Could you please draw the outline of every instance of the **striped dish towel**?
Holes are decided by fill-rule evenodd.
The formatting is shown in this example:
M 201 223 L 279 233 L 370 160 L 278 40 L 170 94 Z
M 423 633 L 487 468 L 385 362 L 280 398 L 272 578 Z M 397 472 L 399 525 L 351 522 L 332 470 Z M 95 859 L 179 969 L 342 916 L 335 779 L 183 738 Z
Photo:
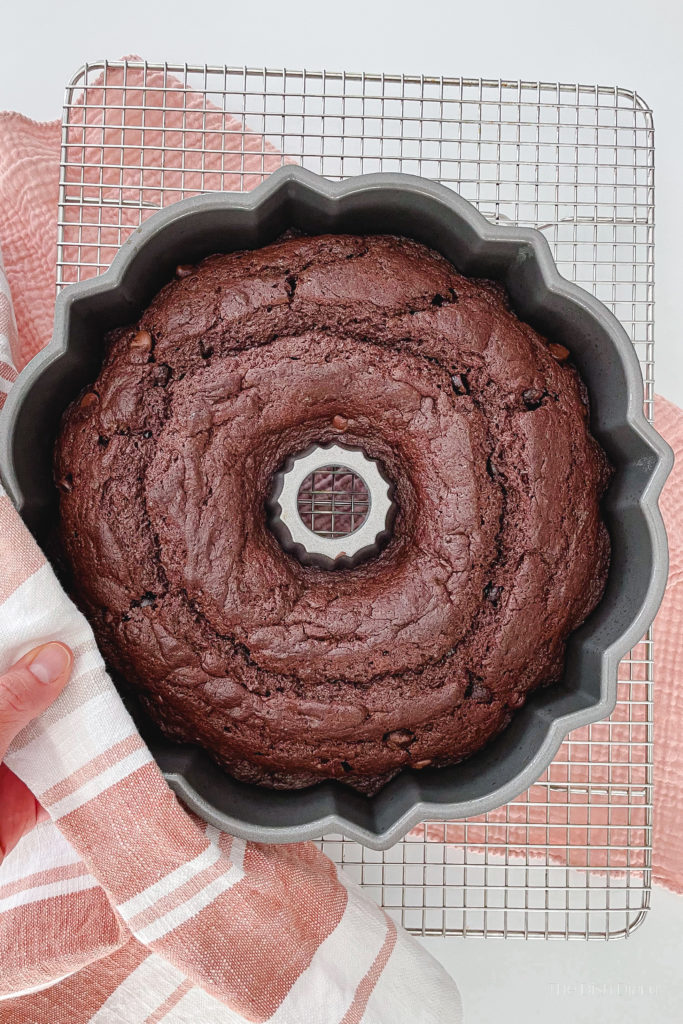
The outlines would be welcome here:
M 3 996 L 55 983 L 54 987 L 15 999 L 8 1019 L 0 1002 L 0 1020 L 19 1022 L 141 1021 L 271 1021 L 279 1024 L 424 1021 L 441 1022 L 461 1019 L 456 986 L 422 948 L 358 892 L 311 843 L 277 847 L 242 842 L 206 825 L 183 809 L 163 779 L 105 671 L 89 625 L 61 589 L 52 571 L 4 494 L 0 496 L 0 673 L 38 643 L 60 639 L 75 652 L 75 672 L 59 700 L 18 735 L 5 760 L 48 810 L 51 818 L 19 842 L 0 867 L 0 990 Z
M 0 865 L 0 1018 L 3 1024 L 154 1024 L 267 1021 L 279 1024 L 456 1024 L 463 1018 L 456 984 L 420 946 L 359 892 L 312 843 L 278 846 L 246 843 L 215 830 L 184 809 L 166 784 L 107 675 L 88 623 L 65 595 L 48 563 L 0 488 L 0 674 L 31 648 L 57 638 L 70 646 L 76 658 L 72 678 L 56 703 L 17 736 L 5 761 L 41 801 L 51 816 L 20 841 Z M 13 382 L 21 349 L 6 276 L 0 270 L 0 407 Z M 28 273 L 21 306 L 24 335 L 38 331 L 49 295 L 36 250 L 27 249 Z M 27 139 L 54 129 L 14 118 L 13 125 Z M 44 224 L 22 225 L 42 245 Z M 0 147 L 0 193 L 6 183 L 2 161 L 8 147 Z M 21 253 L 13 262 L 14 278 L 21 285 Z M 28 163 L 28 188 L 35 192 L 37 177 Z M 42 208 L 33 195 L 30 216 Z M 0 206 L 0 237 L 5 227 Z

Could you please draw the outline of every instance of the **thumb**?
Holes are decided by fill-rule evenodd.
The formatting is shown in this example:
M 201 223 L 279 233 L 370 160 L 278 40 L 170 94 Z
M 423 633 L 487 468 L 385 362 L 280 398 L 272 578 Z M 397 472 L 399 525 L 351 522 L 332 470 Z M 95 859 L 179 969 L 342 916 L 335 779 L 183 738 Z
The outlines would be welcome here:
M 11 741 L 30 721 L 44 711 L 58 696 L 66 683 L 73 664 L 73 655 L 69 647 L 60 642 L 50 642 L 32 650 L 0 677 L 0 761 L 3 758 Z

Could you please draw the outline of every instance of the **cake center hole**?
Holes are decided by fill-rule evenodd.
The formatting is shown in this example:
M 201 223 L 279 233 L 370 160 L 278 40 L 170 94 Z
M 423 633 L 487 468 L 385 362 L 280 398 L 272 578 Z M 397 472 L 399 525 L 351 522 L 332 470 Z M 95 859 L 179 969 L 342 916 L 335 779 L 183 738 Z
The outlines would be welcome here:
M 329 464 L 320 467 L 306 477 L 299 487 L 297 498 L 297 511 L 304 525 L 319 537 L 338 538 L 355 533 L 366 521 L 370 507 L 370 495 L 368 487 L 362 477 L 344 466 Z
M 335 444 L 315 445 L 287 458 L 272 480 L 270 497 L 266 501 L 266 522 L 285 551 L 295 556 L 302 564 L 326 569 L 351 568 L 380 552 L 390 539 L 396 509 L 392 496 L 392 486 L 377 461 L 367 456 L 363 450 Z

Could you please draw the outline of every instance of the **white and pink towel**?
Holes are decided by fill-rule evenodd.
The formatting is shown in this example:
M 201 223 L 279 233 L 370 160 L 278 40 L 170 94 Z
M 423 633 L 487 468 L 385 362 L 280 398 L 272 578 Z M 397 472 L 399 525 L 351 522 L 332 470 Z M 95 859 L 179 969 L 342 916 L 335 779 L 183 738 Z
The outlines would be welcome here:
M 5 996 L 57 982 L 54 986 L 12 1000 L 12 1023 L 91 1021 L 265 1021 L 293 1024 L 308 1020 L 317 1024 L 459 1020 L 459 1001 L 455 985 L 423 949 L 338 874 L 333 864 L 310 843 L 276 847 L 241 842 L 188 814 L 167 786 L 106 673 L 88 623 L 64 594 L 53 572 L 4 494 L 0 494 L 0 673 L 38 643 L 59 639 L 71 646 L 76 662 L 69 685 L 54 705 L 21 732 L 6 755 L 6 763 L 31 789 L 51 815 L 12 850 L 0 868 L 0 993 Z

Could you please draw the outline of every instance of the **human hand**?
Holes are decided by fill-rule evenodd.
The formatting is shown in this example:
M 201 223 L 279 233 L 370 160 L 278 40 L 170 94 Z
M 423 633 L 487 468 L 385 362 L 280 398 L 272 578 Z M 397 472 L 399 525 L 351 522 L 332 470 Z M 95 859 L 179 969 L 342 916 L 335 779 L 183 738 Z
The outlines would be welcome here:
M 73 663 L 73 655 L 69 647 L 59 642 L 50 642 L 32 650 L 0 676 L 0 762 L 2 762 L 10 743 L 27 724 L 45 710 L 59 695 L 67 682 Z M 47 813 L 25 785 L 4 763 L 0 763 L 0 863 L 26 832 L 30 831 L 37 822 L 47 817 Z

